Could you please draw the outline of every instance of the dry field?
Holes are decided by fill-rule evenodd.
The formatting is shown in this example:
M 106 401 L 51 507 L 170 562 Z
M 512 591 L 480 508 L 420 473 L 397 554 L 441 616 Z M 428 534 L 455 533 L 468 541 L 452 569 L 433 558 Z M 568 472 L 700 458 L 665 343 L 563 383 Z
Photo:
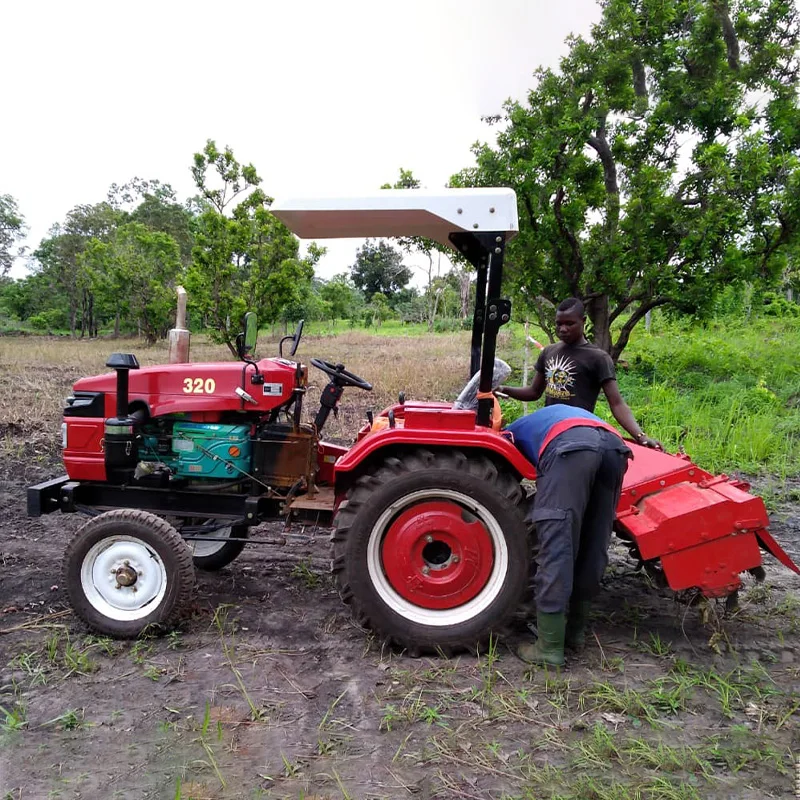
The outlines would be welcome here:
M 28 521 L 24 509 L 25 485 L 59 474 L 58 449 L 61 407 L 74 379 L 99 372 L 112 350 L 135 351 L 143 365 L 163 361 L 166 350 L 126 342 L 0 337 L 0 798 L 351 798 L 430 798 L 608 800 L 695 800 L 793 797 L 800 740 L 800 613 L 796 577 L 771 560 L 766 583 L 746 587 L 739 610 L 727 616 L 717 604 L 691 605 L 649 584 L 617 548 L 593 617 L 595 635 L 585 654 L 560 672 L 526 668 L 513 654 L 513 645 L 528 634 L 522 619 L 515 634 L 482 654 L 416 659 L 386 650 L 351 622 L 326 576 L 327 531 L 263 526 L 272 547 L 252 547 L 219 574 L 198 574 L 198 597 L 190 618 L 169 636 L 123 643 L 89 635 L 69 611 L 60 581 L 60 556 L 81 518 L 64 514 Z M 305 338 L 298 355 L 339 361 L 377 386 L 372 396 L 347 389 L 341 415 L 330 422 L 329 437 L 348 443 L 367 407 L 381 409 L 403 390 L 410 399 L 452 399 L 465 380 L 469 334 L 403 338 L 348 332 L 336 338 Z M 800 545 L 800 509 L 796 504 L 777 508 L 772 531 L 796 556 Z M 194 342 L 193 360 L 228 359 L 227 350 Z M 261 354 L 276 352 L 275 342 L 261 341 Z M 324 383 L 321 373 L 311 376 L 318 390 Z

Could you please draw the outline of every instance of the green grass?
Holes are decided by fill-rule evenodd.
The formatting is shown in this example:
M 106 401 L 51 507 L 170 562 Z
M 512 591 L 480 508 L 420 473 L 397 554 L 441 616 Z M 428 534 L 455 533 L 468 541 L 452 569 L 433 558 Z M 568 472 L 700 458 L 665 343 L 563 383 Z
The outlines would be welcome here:
M 754 474 L 772 473 L 782 480 L 800 473 L 800 321 L 757 319 L 745 325 L 726 318 L 704 325 L 658 321 L 651 334 L 638 327 L 616 370 L 621 391 L 643 429 L 673 452 L 682 447 L 699 466 L 714 472 L 737 470 Z M 516 368 L 509 382 L 521 383 L 524 340 L 520 326 L 513 326 L 511 346 L 497 353 Z M 521 403 L 503 402 L 508 421 L 521 413 Z M 614 423 L 610 410 L 602 395 L 595 412 Z M 530 370 L 538 351 L 530 349 Z

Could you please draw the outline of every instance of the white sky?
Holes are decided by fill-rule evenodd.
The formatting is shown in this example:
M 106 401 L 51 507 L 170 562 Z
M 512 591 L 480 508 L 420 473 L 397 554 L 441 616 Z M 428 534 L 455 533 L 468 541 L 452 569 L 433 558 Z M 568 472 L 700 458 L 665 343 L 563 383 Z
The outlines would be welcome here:
M 14 195 L 30 229 L 25 244 L 33 250 L 53 223 L 60 222 L 74 205 L 103 201 L 111 183 L 124 183 L 135 176 L 171 183 L 182 200 L 195 193 L 189 170 L 193 155 L 210 138 L 231 147 L 239 162 L 254 163 L 270 195 L 356 194 L 396 180 L 401 167 L 412 170 L 427 188 L 442 187 L 453 173 L 472 164 L 471 143 L 492 140 L 493 132 L 479 117 L 499 112 L 505 98 L 524 98 L 537 65 L 556 66 L 570 32 L 586 34 L 600 12 L 594 0 L 454 0 L 224 1 L 140 0 L 135 3 L 21 0 L 4 3 L 0 33 L 0 69 L 5 86 L 0 135 L 0 193 Z M 348 270 L 360 240 L 331 240 L 317 273 L 325 277 Z M 12 275 L 25 274 L 20 264 Z

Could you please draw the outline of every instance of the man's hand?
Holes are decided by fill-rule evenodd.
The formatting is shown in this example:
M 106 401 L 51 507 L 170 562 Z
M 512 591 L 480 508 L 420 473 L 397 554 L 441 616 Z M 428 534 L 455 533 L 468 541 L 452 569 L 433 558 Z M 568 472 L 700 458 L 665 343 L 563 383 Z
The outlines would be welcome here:
M 641 445 L 649 448 L 658 450 L 663 451 L 664 449 L 662 444 L 657 440 L 651 438 L 641 433 L 640 437 L 636 437 L 636 442 Z

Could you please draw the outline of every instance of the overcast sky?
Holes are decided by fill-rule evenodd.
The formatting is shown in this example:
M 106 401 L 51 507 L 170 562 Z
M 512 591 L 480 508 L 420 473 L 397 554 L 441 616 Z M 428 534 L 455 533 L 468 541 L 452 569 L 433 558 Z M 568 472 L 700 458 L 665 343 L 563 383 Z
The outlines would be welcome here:
M 74 205 L 101 202 L 111 183 L 123 183 L 136 176 L 172 184 L 182 200 L 194 193 L 189 170 L 193 154 L 210 138 L 231 147 L 238 160 L 255 164 L 267 192 L 274 196 L 370 192 L 397 178 L 400 167 L 412 170 L 428 189 L 443 186 L 453 173 L 472 164 L 471 143 L 492 138 L 492 130 L 479 118 L 499 111 L 505 98 L 524 98 L 536 66 L 556 66 L 569 33 L 585 34 L 600 15 L 595 0 L 422 0 L 318 2 L 314 0 L 193 2 L 139 0 L 135 3 L 17 0 L 3 4 L 0 38 L 0 72 L 4 77 L 4 111 L 0 125 L 0 193 L 14 196 L 30 228 L 26 244 L 32 249 Z M 325 278 L 348 269 L 359 241 L 322 242 L 330 249 L 317 271 Z

